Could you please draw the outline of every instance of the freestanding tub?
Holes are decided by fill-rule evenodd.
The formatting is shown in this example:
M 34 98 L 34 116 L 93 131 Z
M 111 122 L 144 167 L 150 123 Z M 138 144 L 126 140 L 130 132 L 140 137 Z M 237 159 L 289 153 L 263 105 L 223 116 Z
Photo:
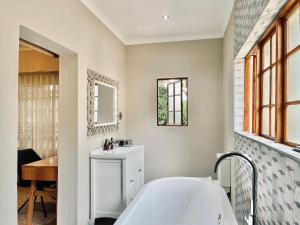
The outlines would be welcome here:
M 209 178 L 198 178 L 176 177 L 166 178 L 156 180 L 151 182 L 144 187 L 129 206 L 125 210 L 118 219 L 115 225 L 238 225 L 229 201 L 225 192 L 218 183 L 214 182 Z

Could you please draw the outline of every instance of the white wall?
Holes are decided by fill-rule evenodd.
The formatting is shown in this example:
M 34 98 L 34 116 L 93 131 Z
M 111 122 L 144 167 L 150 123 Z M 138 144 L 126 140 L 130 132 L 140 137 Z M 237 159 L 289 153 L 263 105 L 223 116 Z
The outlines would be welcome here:
M 234 34 L 234 13 L 232 12 L 231 16 L 228 23 L 224 36 L 223 41 L 223 78 L 222 82 L 223 110 L 223 148 L 224 152 L 233 151 L 234 149 L 234 134 L 233 130 L 234 126 Z M 235 186 L 234 165 L 234 158 L 231 161 L 231 187 Z M 234 201 L 235 195 L 235 191 L 232 187 L 231 192 L 231 200 Z M 233 204 L 233 209 L 235 206 Z
M 127 82 L 128 90 L 127 94 L 128 128 L 128 136 L 133 139 L 135 143 L 146 145 L 145 156 L 145 173 L 147 181 L 160 177 L 171 176 L 208 176 L 212 174 L 213 163 L 216 158 L 216 152 L 223 152 L 222 143 L 222 44 L 221 39 L 167 43 L 161 44 L 152 44 L 131 46 L 127 47 Z M 178 76 L 188 76 L 189 114 L 189 127 L 157 127 L 156 122 L 156 78 L 175 77 Z
M 234 14 L 232 13 L 225 32 L 223 40 L 223 64 L 222 89 L 223 123 L 223 150 L 226 152 L 233 151 L 233 147 L 234 137 L 233 133 L 234 121 Z
M 59 145 L 62 158 L 70 157 L 70 162 L 60 166 L 63 171 L 60 176 L 70 175 L 68 179 L 59 178 L 63 181 L 63 193 L 67 195 L 64 202 L 60 202 L 61 216 L 58 220 L 59 225 L 68 225 L 81 224 L 86 224 L 89 217 L 89 150 L 100 145 L 104 137 L 99 135 L 91 138 L 87 138 L 87 99 L 87 79 L 86 70 L 89 68 L 120 81 L 120 110 L 126 112 L 126 104 L 125 91 L 126 87 L 125 76 L 126 71 L 125 64 L 125 46 L 77 0 L 42 0 L 32 0 L 22 1 L 12 0 L 0 2 L 0 25 L 1 29 L 0 40 L 0 136 L 1 143 L 0 176 L 1 183 L 0 188 L 0 224 L 17 225 L 16 193 L 17 171 L 17 127 L 18 55 L 20 24 L 38 33 L 69 49 L 78 55 L 78 63 L 73 64 L 72 57 L 64 56 L 62 60 L 70 65 L 64 65 L 65 71 L 76 64 L 77 68 L 73 68 L 76 79 L 71 79 L 72 83 L 68 85 L 68 77 L 61 78 L 62 89 L 60 95 L 66 97 L 62 101 L 67 101 L 70 97 L 75 101 L 69 104 L 63 105 L 64 116 L 69 109 L 71 117 L 62 117 L 61 128 L 64 134 L 62 142 L 69 139 L 78 141 L 72 145 Z M 126 114 L 120 125 L 120 132 L 111 135 L 117 136 L 126 136 Z M 77 215 L 73 215 L 75 210 L 78 203 Z

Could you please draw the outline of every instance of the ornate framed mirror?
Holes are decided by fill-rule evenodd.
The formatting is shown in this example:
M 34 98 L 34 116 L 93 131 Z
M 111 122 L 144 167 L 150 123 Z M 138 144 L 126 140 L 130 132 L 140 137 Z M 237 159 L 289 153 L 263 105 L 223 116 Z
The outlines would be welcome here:
M 118 81 L 114 80 L 89 69 L 87 70 L 88 80 L 88 99 L 87 108 L 88 132 L 88 136 L 111 132 L 118 130 L 119 126 L 118 115 Z

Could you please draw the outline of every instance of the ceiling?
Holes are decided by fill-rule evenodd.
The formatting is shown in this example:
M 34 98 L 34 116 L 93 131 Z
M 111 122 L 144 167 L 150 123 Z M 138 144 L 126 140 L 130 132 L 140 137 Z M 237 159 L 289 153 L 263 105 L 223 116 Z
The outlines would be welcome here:
M 32 51 L 41 53 L 45 55 L 50 56 L 54 58 L 58 58 L 59 56 L 56 54 L 48 50 L 36 45 L 26 41 L 20 39 L 19 44 L 19 52 Z
M 175 41 L 192 40 L 215 38 L 219 38 L 223 37 L 233 6 L 235 0 L 80 0 L 126 45 L 149 43 L 154 43 Z M 163 20 L 162 15 L 169 15 L 169 20 Z

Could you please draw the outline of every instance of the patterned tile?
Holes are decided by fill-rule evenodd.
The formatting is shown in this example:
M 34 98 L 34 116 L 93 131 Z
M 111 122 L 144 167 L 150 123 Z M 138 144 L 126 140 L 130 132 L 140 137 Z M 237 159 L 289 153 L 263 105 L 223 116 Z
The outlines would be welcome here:
M 257 213 L 258 219 L 258 224 L 263 225 L 300 225 L 300 163 L 280 154 L 269 148 L 245 137 L 235 133 L 235 151 L 236 151 L 246 154 L 252 158 L 257 165 L 258 173 Z M 247 225 L 244 218 L 250 214 L 251 198 L 251 181 L 252 177 L 251 170 L 248 164 L 242 160 L 234 160 L 234 167 L 235 183 L 233 187 L 235 195 L 232 203 L 235 207 L 237 219 L 240 225 Z
M 270 0 L 236 0 L 234 5 L 234 9 L 235 31 L 234 51 L 234 55 L 235 57 L 245 42 L 246 40 L 260 16 Z

